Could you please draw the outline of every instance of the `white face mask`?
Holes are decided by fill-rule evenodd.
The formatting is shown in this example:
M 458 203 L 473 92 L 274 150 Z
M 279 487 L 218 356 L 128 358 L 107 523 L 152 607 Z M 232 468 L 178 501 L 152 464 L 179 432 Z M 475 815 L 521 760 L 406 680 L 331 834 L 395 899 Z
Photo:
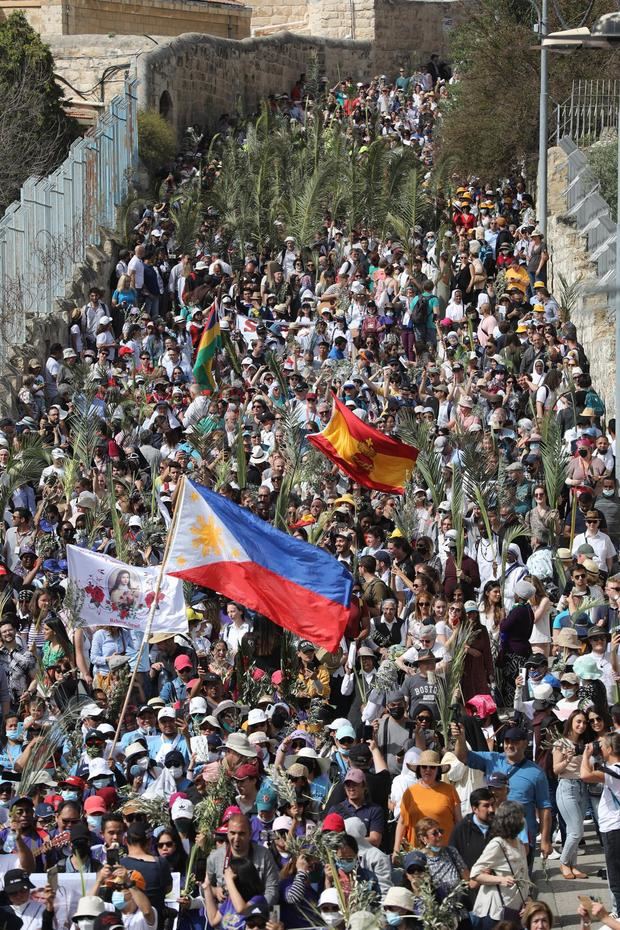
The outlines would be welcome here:
M 174 766 L 169 769 L 175 779 L 180 779 L 183 775 L 183 766 Z
M 327 926 L 335 926 L 343 922 L 343 915 L 339 912 L 325 912 L 321 911 L 321 917 L 324 922 Z

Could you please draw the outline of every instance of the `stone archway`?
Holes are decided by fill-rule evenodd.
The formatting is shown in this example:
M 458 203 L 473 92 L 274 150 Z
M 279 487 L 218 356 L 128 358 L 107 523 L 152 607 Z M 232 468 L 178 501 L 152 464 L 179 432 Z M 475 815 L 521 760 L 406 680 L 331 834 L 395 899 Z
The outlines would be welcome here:
M 159 114 L 169 122 L 173 122 L 173 102 L 171 96 L 167 90 L 161 94 L 159 102 Z

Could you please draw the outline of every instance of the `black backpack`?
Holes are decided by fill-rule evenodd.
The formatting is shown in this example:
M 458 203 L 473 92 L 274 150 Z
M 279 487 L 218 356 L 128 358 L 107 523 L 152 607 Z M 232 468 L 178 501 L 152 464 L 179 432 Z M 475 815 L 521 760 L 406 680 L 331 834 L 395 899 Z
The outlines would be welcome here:
M 414 325 L 425 325 L 427 321 L 429 305 L 428 299 L 423 295 L 419 295 L 415 303 L 412 312 L 412 321 Z

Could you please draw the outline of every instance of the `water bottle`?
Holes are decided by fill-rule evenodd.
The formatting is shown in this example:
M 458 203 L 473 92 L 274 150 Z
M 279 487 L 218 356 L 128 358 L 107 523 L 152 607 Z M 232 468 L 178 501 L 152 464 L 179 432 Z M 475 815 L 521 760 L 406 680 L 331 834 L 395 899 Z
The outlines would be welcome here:
M 3 848 L 5 853 L 13 853 L 16 848 L 16 835 L 13 830 L 9 829 L 7 833 L 6 837 L 4 841 Z

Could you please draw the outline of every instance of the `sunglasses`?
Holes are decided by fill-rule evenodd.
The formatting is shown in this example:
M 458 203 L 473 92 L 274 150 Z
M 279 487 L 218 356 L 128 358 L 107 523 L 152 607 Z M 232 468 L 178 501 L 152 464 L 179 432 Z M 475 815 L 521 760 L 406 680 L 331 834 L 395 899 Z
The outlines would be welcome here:
M 416 720 L 420 722 L 424 722 L 431 723 L 433 718 L 429 716 L 420 716 L 416 717 Z
M 157 848 L 172 848 L 174 845 L 174 843 L 170 841 L 165 841 L 161 842 L 157 842 Z
M 406 874 L 410 875 L 413 874 L 421 874 L 424 872 L 424 868 L 420 866 L 412 866 L 406 869 Z
M 431 602 L 429 601 L 419 601 L 419 606 L 424 607 L 429 607 L 431 606 Z
M 586 578 L 586 574 L 584 573 L 580 573 L 578 574 L 573 574 L 573 576 L 572 576 L 574 580 L 582 580 Z
M 602 717 L 598 716 L 592 716 L 588 717 L 588 722 L 593 723 L 603 723 L 604 721 Z
M 434 836 L 441 836 L 445 833 L 443 829 L 434 829 L 436 830 L 427 831 L 427 835 Z

